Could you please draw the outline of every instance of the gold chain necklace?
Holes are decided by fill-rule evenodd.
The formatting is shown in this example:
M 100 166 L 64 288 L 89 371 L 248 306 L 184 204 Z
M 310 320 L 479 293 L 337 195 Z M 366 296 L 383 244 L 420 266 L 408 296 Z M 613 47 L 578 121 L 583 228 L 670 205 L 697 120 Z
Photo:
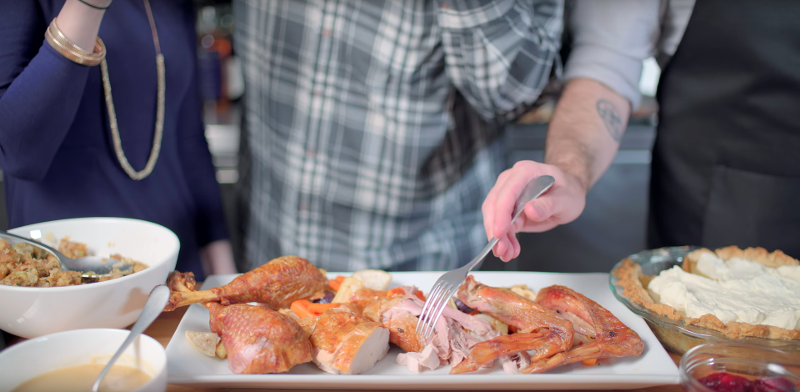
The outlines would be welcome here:
M 161 51 L 154 19 L 150 7 L 149 0 L 143 0 L 153 36 L 156 53 L 157 77 L 157 106 L 154 138 L 150 155 L 144 169 L 137 172 L 130 164 L 123 151 L 112 97 L 112 93 L 108 73 L 108 67 L 105 58 L 101 61 L 101 71 L 105 98 L 116 156 L 123 169 L 132 180 L 140 180 L 146 178 L 153 170 L 160 152 L 163 131 L 165 102 L 165 72 L 164 57 Z

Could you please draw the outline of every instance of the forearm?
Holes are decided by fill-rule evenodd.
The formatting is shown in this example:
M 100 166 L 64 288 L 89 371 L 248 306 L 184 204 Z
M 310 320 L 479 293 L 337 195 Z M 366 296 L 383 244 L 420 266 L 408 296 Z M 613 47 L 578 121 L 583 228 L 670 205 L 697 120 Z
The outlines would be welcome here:
M 56 153 L 74 120 L 85 87 L 88 71 L 85 67 L 72 63 L 62 58 L 50 48 L 43 47 L 23 71 L 0 97 L 0 164 L 6 174 L 22 179 L 37 181 L 45 175 Z
M 547 134 L 545 153 L 545 163 L 556 166 L 564 172 L 575 177 L 583 186 L 587 192 L 609 167 L 619 147 L 620 141 L 625 130 L 630 112 L 630 103 L 620 95 L 602 84 L 593 80 L 578 78 L 568 82 L 557 106 Z
M 205 134 L 205 126 L 202 120 L 202 108 L 199 79 L 196 60 L 192 58 L 191 65 L 184 70 L 189 73 L 189 77 L 192 82 L 180 101 L 180 108 L 178 118 L 179 126 L 178 135 L 180 154 L 184 174 L 196 210 L 194 214 L 194 223 L 197 230 L 197 242 L 203 247 L 218 240 L 225 240 L 229 239 L 220 185 L 217 181 L 216 170 Z M 195 32 L 195 13 L 192 6 L 183 7 L 185 22 L 182 27 L 185 28 L 184 42 L 187 47 L 193 47 Z
M 197 229 L 197 240 L 200 245 L 204 246 L 214 241 L 228 239 L 229 235 L 225 218 L 225 213 L 221 195 L 221 188 L 216 178 L 216 170 L 212 162 L 212 157 L 209 151 L 207 143 L 200 132 L 198 137 L 181 140 L 180 154 L 182 158 L 185 179 L 189 187 L 195 207 L 194 225 Z
M 50 21 L 42 17 L 42 11 L 33 1 L 16 3 L 0 15 L 0 71 L 0 165 L 7 174 L 22 179 L 37 181 L 45 175 L 54 156 L 73 122 L 84 91 L 90 68 L 72 62 L 57 52 L 44 41 L 44 34 Z M 59 27 L 70 40 L 81 41 L 80 45 L 92 48 L 103 13 L 76 0 L 68 0 L 58 15 Z

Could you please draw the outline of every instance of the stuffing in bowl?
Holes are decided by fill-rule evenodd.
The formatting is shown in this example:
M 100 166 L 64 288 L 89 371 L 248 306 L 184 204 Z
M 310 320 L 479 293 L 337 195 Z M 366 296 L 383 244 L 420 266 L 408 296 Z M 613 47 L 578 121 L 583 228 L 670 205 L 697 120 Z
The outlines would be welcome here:
M 115 279 L 144 270 L 148 265 L 119 254 L 113 254 L 102 260 L 113 264 L 110 273 L 101 275 L 97 278 L 86 279 L 80 271 L 62 270 L 56 257 L 50 253 L 25 242 L 18 242 L 12 245 L 7 239 L 0 239 L 0 284 L 12 286 L 35 287 L 54 287 L 84 284 Z M 90 255 L 87 244 L 69 240 L 69 236 L 59 239 L 56 249 L 67 257 L 74 259 Z M 44 238 L 53 237 L 52 233 L 47 233 Z
M 180 246 L 177 236 L 170 230 L 160 225 L 141 220 L 121 218 L 77 218 L 38 223 L 13 229 L 8 232 L 31 238 L 49 233 L 58 239 L 68 237 L 75 242 L 86 244 L 87 252 L 103 257 L 118 254 L 143 263 L 147 266 L 135 273 L 115 279 L 93 283 L 51 287 L 32 287 L 0 285 L 0 300 L 3 304 L 3 310 L 0 314 L 0 329 L 17 336 L 30 338 L 68 330 L 90 328 L 124 328 L 132 324 L 138 317 L 153 287 L 164 283 L 170 271 L 174 270 Z

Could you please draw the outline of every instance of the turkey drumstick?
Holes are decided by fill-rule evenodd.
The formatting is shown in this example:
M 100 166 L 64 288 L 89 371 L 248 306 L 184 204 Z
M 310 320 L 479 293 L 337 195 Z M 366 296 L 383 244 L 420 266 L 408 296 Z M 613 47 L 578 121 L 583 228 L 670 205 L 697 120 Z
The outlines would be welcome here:
M 209 325 L 211 330 L 221 338 L 220 342 L 224 349 L 230 370 L 238 374 L 284 373 L 296 365 L 312 361 L 312 346 L 307 334 L 295 320 L 279 312 L 260 305 L 236 304 L 225 306 L 215 302 L 206 302 L 202 304 L 209 310 Z M 168 284 L 174 294 L 190 295 L 193 291 L 196 283 L 192 273 L 182 274 L 173 270 L 169 277 Z
M 172 295 L 164 311 L 171 311 L 179 307 L 197 303 L 204 303 L 215 302 L 225 305 L 254 302 L 263 304 L 273 309 L 288 308 L 293 301 L 309 297 L 324 290 L 327 283 L 325 276 L 318 268 L 305 259 L 294 256 L 284 256 L 272 260 L 257 268 L 238 276 L 232 281 L 226 285 L 201 291 L 192 291 L 195 283 L 193 273 L 172 272 L 168 280 L 168 284 L 172 290 Z

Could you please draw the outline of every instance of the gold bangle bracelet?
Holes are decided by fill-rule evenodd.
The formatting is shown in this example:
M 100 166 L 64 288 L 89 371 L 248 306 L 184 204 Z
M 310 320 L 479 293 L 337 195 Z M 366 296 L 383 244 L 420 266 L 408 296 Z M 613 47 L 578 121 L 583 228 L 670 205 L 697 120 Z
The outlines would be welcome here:
M 72 51 L 83 54 L 87 56 L 92 56 L 95 52 L 86 50 L 74 43 L 65 36 L 58 26 L 57 22 L 57 18 L 54 18 L 50 25 L 48 26 L 48 30 L 53 37 L 64 46 L 72 49 Z
M 76 52 L 57 41 L 48 31 L 45 36 L 47 42 L 60 54 L 69 60 L 82 65 L 91 66 L 95 66 L 99 64 L 105 56 L 105 47 L 100 42 L 101 55 L 97 56 L 86 56 L 85 54 Z
M 54 19 L 48 28 L 45 34 L 46 41 L 59 53 L 69 60 L 82 65 L 90 66 L 94 66 L 99 64 L 105 56 L 106 52 L 105 47 L 101 39 L 98 37 L 95 44 L 93 53 L 89 53 L 68 39 L 59 29 Z
M 87 51 L 77 45 L 67 38 L 59 28 L 57 24 L 57 19 L 54 19 L 48 28 L 48 31 L 53 41 L 57 42 L 59 46 L 74 54 L 84 57 L 88 61 L 93 63 L 95 62 L 99 63 L 105 55 L 105 48 L 100 38 L 98 37 L 92 52 Z

